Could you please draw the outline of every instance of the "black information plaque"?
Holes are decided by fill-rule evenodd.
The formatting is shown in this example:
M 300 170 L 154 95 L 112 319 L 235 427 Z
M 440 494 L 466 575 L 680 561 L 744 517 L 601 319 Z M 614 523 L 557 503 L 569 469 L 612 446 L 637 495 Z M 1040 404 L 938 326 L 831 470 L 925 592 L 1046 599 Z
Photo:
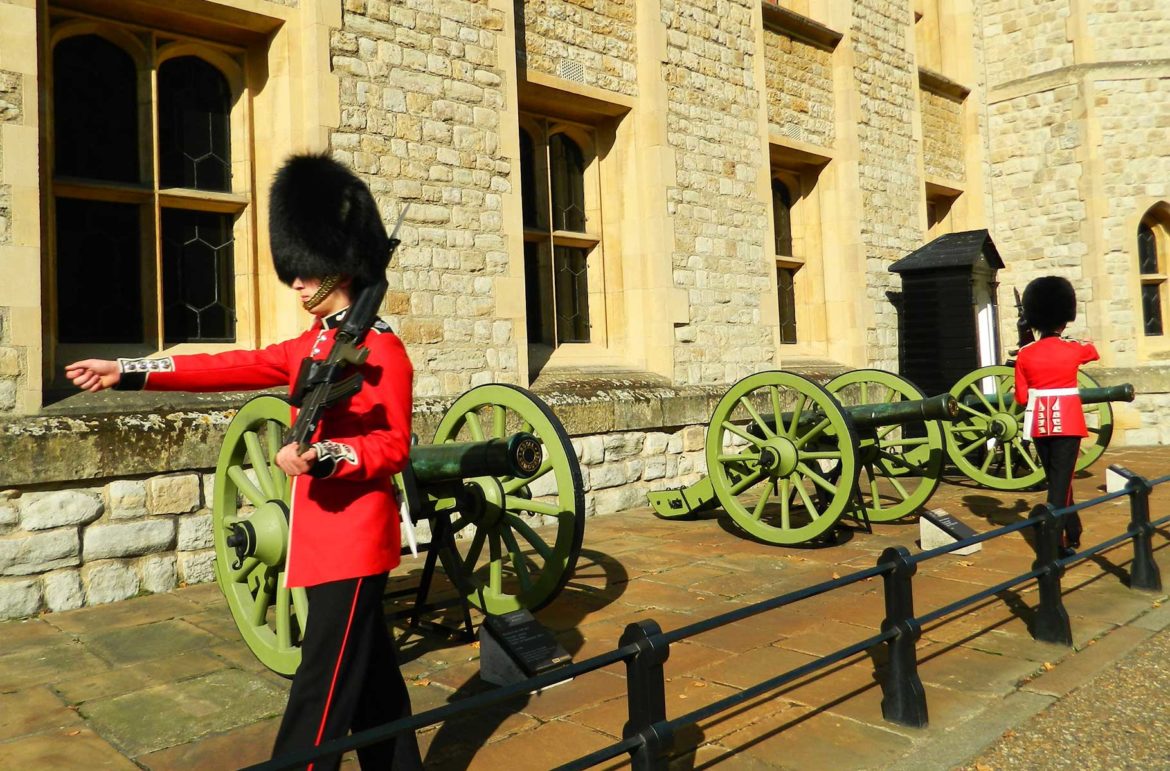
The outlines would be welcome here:
M 976 532 L 972 528 L 946 512 L 926 510 L 921 516 L 957 541 L 974 536 Z
M 550 631 L 541 625 L 529 611 L 522 609 L 504 614 L 486 616 L 479 633 L 481 678 L 496 685 L 511 684 L 549 671 L 571 662 L 571 657 L 557 641 Z

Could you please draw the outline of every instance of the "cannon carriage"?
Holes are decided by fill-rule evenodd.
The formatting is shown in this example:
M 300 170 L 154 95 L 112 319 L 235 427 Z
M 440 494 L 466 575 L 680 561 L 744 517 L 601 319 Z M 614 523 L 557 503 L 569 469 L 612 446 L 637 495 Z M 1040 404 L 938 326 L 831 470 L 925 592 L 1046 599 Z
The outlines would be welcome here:
M 1043 470 L 1030 442 L 1023 437 L 1024 408 L 1014 402 L 1012 367 L 996 366 L 979 369 L 962 378 L 949 393 L 927 398 L 912 382 L 892 373 L 870 369 L 845 372 L 822 387 L 800 376 L 780 371 L 757 373 L 732 386 L 715 407 L 703 446 L 708 474 L 688 487 L 649 492 L 648 499 L 658 517 L 675 518 L 721 506 L 741 530 L 763 541 L 783 545 L 803 544 L 827 535 L 845 515 L 867 523 L 895 521 L 921 510 L 940 484 L 948 462 L 974 482 L 997 490 L 1021 490 L 1044 482 Z M 1112 402 L 1134 400 L 1131 384 L 1101 388 L 1090 376 L 1080 373 L 1082 397 L 1091 439 L 1083 443 L 1077 469 L 1086 468 L 1101 456 L 1112 437 Z
M 797 374 L 779 371 L 756 373 L 736 383 L 717 403 L 703 445 L 708 474 L 688 487 L 649 493 L 649 501 L 659 517 L 676 518 L 720 505 L 743 531 L 765 542 L 788 545 L 805 543 L 826 535 L 847 513 L 867 522 L 895 520 L 919 508 L 937 487 L 944 458 L 943 436 L 936 421 L 952 418 L 958 413 L 954 398 L 947 394 L 927 400 L 914 385 L 895 375 L 877 370 L 863 370 L 844 374 L 823 387 Z
M 416 621 L 437 560 L 465 603 L 491 614 L 540 609 L 554 599 L 571 576 L 581 549 L 586 516 L 580 465 L 563 426 L 544 402 L 523 388 L 494 384 L 475 387 L 455 400 L 440 420 L 432 443 L 412 446 L 409 467 L 394 481 L 415 522 L 429 521 L 432 536 L 414 612 Z M 212 519 L 216 579 L 245 642 L 262 663 L 277 673 L 291 675 L 299 664 L 301 634 L 308 620 L 305 590 L 284 588 L 283 572 L 286 554 L 291 483 L 273 462 L 290 422 L 289 403 L 274 396 L 260 396 L 244 405 L 229 425 L 216 468 Z

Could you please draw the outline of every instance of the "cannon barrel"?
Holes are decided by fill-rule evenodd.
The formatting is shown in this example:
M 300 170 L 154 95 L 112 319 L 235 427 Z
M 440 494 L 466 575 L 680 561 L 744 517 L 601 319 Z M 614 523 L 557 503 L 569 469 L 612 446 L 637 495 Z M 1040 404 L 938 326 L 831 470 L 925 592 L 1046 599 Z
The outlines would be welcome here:
M 452 442 L 412 447 L 410 453 L 411 466 L 417 481 L 420 485 L 485 476 L 529 478 L 535 474 L 543 461 L 540 441 L 531 433 L 519 432 L 503 439 L 496 438 L 477 442 Z
M 1090 388 L 1083 388 L 1078 391 L 1082 404 L 1087 405 L 1114 402 L 1132 402 L 1135 398 L 1135 391 L 1133 385 L 1127 383 L 1113 386 Z M 982 403 L 979 397 L 974 395 L 965 395 L 962 400 L 966 406 L 975 406 Z M 1000 397 L 995 394 L 983 394 L 983 399 L 994 405 Z M 1005 402 L 1014 400 L 1014 390 L 1004 393 Z
M 857 428 L 865 430 L 883 426 L 903 424 L 920 420 L 953 420 L 958 414 L 958 401 L 949 394 L 941 394 L 930 398 L 843 407 L 843 411 L 847 414 Z M 810 427 L 824 418 L 817 411 L 801 414 L 798 424 L 802 427 Z M 763 431 L 754 422 L 747 430 L 754 436 L 763 438 Z M 775 415 L 769 414 L 760 416 L 768 425 L 775 426 Z M 781 413 L 781 420 L 786 426 L 792 420 L 792 412 Z

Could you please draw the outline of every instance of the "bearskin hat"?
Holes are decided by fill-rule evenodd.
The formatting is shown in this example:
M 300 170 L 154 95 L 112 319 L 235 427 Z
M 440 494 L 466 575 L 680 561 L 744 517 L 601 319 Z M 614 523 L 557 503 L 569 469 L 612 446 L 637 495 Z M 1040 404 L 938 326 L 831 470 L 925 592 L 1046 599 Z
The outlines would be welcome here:
M 336 274 L 351 277 L 356 287 L 368 286 L 383 277 L 390 258 L 389 239 L 374 199 L 367 185 L 344 166 L 324 155 L 307 154 L 290 157 L 277 173 L 272 184 L 269 221 L 271 248 L 275 269 L 281 281 L 290 285 L 296 277 L 321 279 Z
M 1067 279 L 1059 276 L 1045 276 L 1033 280 L 1026 287 L 1022 298 L 1024 314 L 1029 326 L 1042 332 L 1054 332 L 1074 320 L 1076 316 L 1076 297 L 1074 288 Z

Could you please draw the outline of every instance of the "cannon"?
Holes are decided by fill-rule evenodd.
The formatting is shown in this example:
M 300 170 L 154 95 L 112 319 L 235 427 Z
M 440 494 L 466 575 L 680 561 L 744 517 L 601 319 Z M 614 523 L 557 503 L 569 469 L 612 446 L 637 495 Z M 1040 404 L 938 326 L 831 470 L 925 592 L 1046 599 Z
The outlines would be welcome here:
M 660 518 L 675 518 L 721 505 L 740 529 L 763 541 L 776 544 L 799 544 L 825 535 L 845 513 L 882 520 L 895 519 L 916 510 L 937 486 L 943 460 L 942 436 L 935 421 L 952 418 L 958 409 L 950 394 L 925 400 L 913 385 L 889 373 L 869 370 L 840 376 L 826 388 L 794 373 L 775 371 L 752 374 L 732 386 L 716 405 L 704 440 L 707 475 L 688 487 L 649 493 L 649 502 Z
M 949 392 L 958 402 L 960 417 L 945 425 L 947 454 L 951 463 L 964 475 L 983 486 L 1004 491 L 1027 489 L 1044 482 L 1044 472 L 1033 446 L 1023 438 L 1024 407 L 1014 401 L 1014 368 L 1006 365 L 994 365 L 978 369 L 961 378 Z M 1132 402 L 1135 397 L 1133 386 L 1128 384 L 1102 388 L 1091 376 L 1082 371 L 1078 375 L 1078 388 L 1084 407 L 1089 436 L 1081 445 L 1076 470 L 1086 469 L 1103 454 L 1112 437 L 1113 417 L 1111 402 Z
M 581 549 L 586 516 L 581 470 L 567 434 L 549 407 L 531 392 L 512 385 L 492 384 L 475 387 L 456 399 L 440 420 L 432 444 L 412 446 L 408 468 L 394 478 L 400 499 L 405 499 L 415 522 L 429 519 L 433 536 L 427 554 L 429 567 L 437 559 L 464 602 L 490 614 L 539 609 L 553 600 L 571 577 Z M 283 577 L 291 484 L 273 461 L 290 422 L 289 403 L 274 396 L 259 396 L 244 405 L 229 425 L 216 467 L 212 512 L 216 579 L 243 639 L 260 661 L 274 671 L 290 677 L 300 662 L 300 644 L 308 613 L 304 589 L 285 589 Z

